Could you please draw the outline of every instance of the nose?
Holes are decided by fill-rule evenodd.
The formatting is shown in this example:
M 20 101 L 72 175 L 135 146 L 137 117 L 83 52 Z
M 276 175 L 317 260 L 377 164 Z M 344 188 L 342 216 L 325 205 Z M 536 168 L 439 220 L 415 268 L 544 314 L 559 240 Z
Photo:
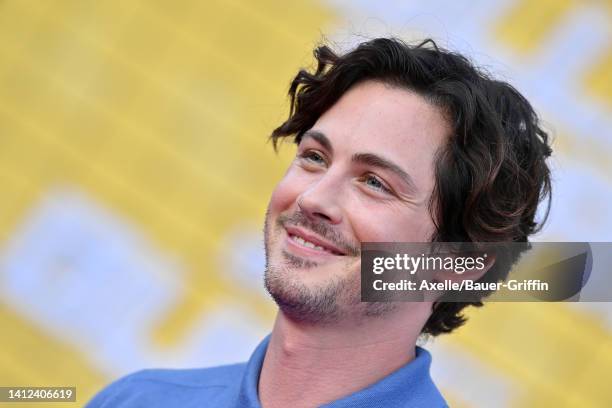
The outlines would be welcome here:
M 331 224 L 338 224 L 342 222 L 342 210 L 338 203 L 340 197 L 338 186 L 323 178 L 299 195 L 296 202 L 300 210 L 310 218 L 314 220 L 323 220 Z

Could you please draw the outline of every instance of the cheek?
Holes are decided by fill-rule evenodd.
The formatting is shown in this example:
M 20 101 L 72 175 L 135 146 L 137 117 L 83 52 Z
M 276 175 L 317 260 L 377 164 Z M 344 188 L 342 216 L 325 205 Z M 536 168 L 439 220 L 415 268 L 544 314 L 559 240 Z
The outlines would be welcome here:
M 305 187 L 305 180 L 301 179 L 295 175 L 294 169 L 290 169 L 277 185 L 272 193 L 269 205 L 269 211 L 273 214 L 277 214 L 287 210 L 294 204 Z
M 358 240 L 362 242 L 424 242 L 429 241 L 434 230 L 434 226 L 427 211 L 423 209 L 416 210 L 412 208 L 386 208 L 379 206 L 375 210 L 368 208 L 354 208 L 352 212 L 352 225 Z

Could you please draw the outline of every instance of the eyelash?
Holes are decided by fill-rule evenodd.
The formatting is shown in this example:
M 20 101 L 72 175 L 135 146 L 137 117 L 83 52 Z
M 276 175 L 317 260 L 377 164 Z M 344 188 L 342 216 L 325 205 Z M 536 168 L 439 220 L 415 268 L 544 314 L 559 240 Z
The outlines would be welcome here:
M 302 153 L 298 154 L 298 157 L 309 162 L 317 164 L 321 164 L 321 162 L 317 162 L 313 161 L 313 157 L 318 157 L 321 161 L 325 163 L 325 160 L 323 155 L 315 151 L 309 150 Z
M 306 161 L 312 164 L 320 165 L 321 161 L 326 164 L 324 156 L 320 153 L 316 151 L 308 150 L 298 154 L 298 158 Z M 382 192 L 386 194 L 393 194 L 393 191 L 385 185 L 385 183 L 378 177 L 369 173 L 365 175 L 360 179 L 367 185 L 367 180 L 375 180 L 381 186 L 377 187 L 369 186 L 368 187 L 377 191 Z
M 369 186 L 371 188 L 377 191 L 383 192 L 387 194 L 392 194 L 392 191 L 377 177 L 371 174 L 366 174 L 363 178 L 364 183 L 367 185 L 367 180 L 374 180 L 381 186 L 377 187 Z

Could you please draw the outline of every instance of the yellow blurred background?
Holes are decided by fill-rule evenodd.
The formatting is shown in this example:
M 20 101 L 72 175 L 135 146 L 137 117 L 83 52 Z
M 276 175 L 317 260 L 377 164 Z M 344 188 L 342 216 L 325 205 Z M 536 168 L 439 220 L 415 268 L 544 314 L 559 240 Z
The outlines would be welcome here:
M 267 200 L 293 152 L 287 145 L 276 156 L 266 137 L 287 116 L 286 90 L 298 68 L 312 66 L 311 49 L 324 38 L 343 50 L 368 37 L 396 34 L 409 41 L 432 35 L 441 44 L 465 53 L 524 92 L 555 133 L 555 189 L 551 221 L 538 240 L 612 241 L 612 166 L 612 2 L 591 0 L 520 0 L 460 2 L 437 0 L 405 2 L 236 0 L 60 1 L 3 0 L 0 9 L 0 386 L 76 386 L 78 402 L 65 406 L 81 406 L 103 385 L 123 374 L 145 367 L 191 367 L 243 361 L 270 328 L 275 308 L 262 289 L 263 255 L 261 231 Z M 610 407 L 612 396 L 607 375 L 612 369 L 612 306 L 608 304 L 544 304 L 492 304 L 470 313 L 470 322 L 456 333 L 427 344 L 434 356 L 433 375 L 452 407 Z

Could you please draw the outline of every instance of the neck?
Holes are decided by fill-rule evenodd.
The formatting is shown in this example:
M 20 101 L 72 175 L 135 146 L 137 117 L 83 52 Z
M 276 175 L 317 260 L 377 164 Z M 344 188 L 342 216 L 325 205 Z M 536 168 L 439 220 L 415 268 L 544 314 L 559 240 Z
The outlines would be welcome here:
M 410 313 L 413 321 L 405 321 L 406 314 L 398 313 L 382 318 L 372 318 L 360 324 L 317 325 L 293 321 L 281 312 L 278 313 L 261 370 L 259 382 L 259 398 L 264 408 L 290 407 L 295 408 L 317 406 L 331 402 L 360 390 L 378 381 L 414 359 L 416 341 L 429 312 L 418 307 Z

